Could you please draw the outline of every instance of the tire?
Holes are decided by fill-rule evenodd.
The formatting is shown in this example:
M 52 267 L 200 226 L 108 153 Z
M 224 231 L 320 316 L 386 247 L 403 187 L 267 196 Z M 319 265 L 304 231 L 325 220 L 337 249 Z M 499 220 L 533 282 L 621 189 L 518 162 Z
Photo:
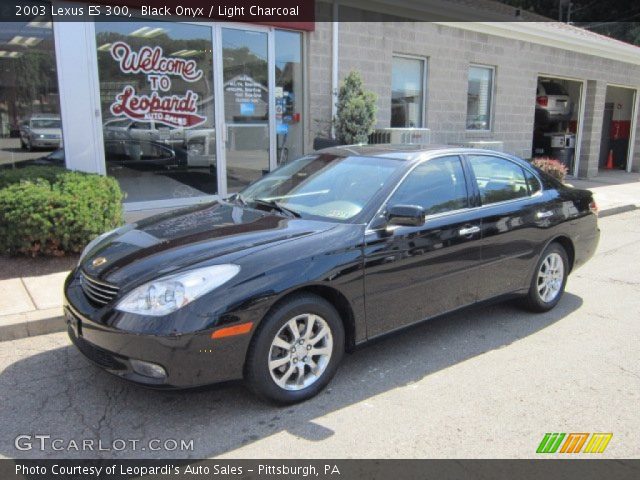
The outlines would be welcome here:
M 335 308 L 326 300 L 311 294 L 300 294 L 287 299 L 273 310 L 261 323 L 251 342 L 245 364 L 245 379 L 255 394 L 264 399 L 280 404 L 290 404 L 306 400 L 318 394 L 329 382 L 335 374 L 344 353 L 345 336 L 343 323 Z M 298 327 L 298 339 L 292 329 L 294 324 Z M 306 355 L 307 352 L 319 352 L 318 355 Z M 312 324 L 311 330 L 306 326 Z
M 545 312 L 550 310 L 555 307 L 560 300 L 564 292 L 569 270 L 568 256 L 564 248 L 559 244 L 554 242 L 549 245 L 540 256 L 533 274 L 529 290 L 524 303 L 526 308 L 534 312 Z M 550 270 L 549 275 L 552 275 L 550 282 L 546 282 L 542 276 L 546 274 Z

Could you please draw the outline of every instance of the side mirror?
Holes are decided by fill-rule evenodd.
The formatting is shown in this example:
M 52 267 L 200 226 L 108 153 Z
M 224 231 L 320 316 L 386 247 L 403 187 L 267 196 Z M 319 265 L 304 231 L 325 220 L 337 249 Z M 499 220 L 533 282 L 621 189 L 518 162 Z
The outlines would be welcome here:
M 388 225 L 413 226 L 422 226 L 425 222 L 425 211 L 422 207 L 414 205 L 395 205 L 388 208 L 386 215 L 388 223 Z

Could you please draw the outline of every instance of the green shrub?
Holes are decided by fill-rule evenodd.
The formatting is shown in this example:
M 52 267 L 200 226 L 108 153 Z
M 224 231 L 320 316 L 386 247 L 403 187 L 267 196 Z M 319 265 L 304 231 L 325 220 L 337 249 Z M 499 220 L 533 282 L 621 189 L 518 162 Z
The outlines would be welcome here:
M 362 78 L 359 73 L 352 71 L 345 78 L 340 88 L 338 95 L 337 112 L 334 122 L 337 140 L 343 144 L 351 144 L 366 143 L 376 121 L 377 106 L 376 105 L 377 97 L 374 93 L 364 90 Z
M 29 166 L 24 168 L 12 169 L 8 169 L 0 171 L 0 189 L 1 189 L 9 185 L 23 181 L 34 181 L 41 178 L 49 183 L 54 183 L 61 174 L 68 172 L 65 168 L 54 166 Z
M 555 178 L 563 183 L 568 172 L 568 168 L 562 163 L 559 160 L 548 157 L 537 157 L 531 160 L 531 164 L 539 169 Z
M 105 231 L 113 229 L 122 224 L 123 219 L 122 204 L 122 193 L 115 179 L 98 175 L 70 171 L 57 167 L 30 167 L 0 173 L 0 202 L 0 252 L 14 254 L 18 253 L 34 256 L 41 254 L 57 256 L 73 252 L 80 252 L 91 239 Z

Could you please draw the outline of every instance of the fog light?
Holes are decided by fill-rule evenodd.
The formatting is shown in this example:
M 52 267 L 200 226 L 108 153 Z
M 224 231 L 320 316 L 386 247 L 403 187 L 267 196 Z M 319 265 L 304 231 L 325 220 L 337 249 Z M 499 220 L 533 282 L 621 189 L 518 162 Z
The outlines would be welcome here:
M 149 362 L 139 360 L 131 359 L 130 363 L 133 370 L 140 375 L 156 379 L 164 379 L 167 375 L 165 369 L 160 365 Z

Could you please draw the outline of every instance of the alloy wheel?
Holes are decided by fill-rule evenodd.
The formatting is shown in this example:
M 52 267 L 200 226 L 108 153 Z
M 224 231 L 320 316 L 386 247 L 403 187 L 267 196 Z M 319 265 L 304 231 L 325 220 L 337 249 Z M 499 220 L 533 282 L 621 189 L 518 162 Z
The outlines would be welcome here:
M 537 290 L 540 297 L 546 303 L 552 302 L 558 295 L 561 291 L 564 279 L 564 263 L 562 258 L 557 252 L 551 252 L 544 260 L 539 267 L 537 279 Z
M 274 382 L 282 389 L 295 391 L 309 387 L 321 377 L 330 362 L 333 351 L 333 339 L 331 330 L 326 320 L 317 315 L 308 313 L 295 316 L 289 320 L 283 325 L 275 336 L 269 349 L 268 368 Z

